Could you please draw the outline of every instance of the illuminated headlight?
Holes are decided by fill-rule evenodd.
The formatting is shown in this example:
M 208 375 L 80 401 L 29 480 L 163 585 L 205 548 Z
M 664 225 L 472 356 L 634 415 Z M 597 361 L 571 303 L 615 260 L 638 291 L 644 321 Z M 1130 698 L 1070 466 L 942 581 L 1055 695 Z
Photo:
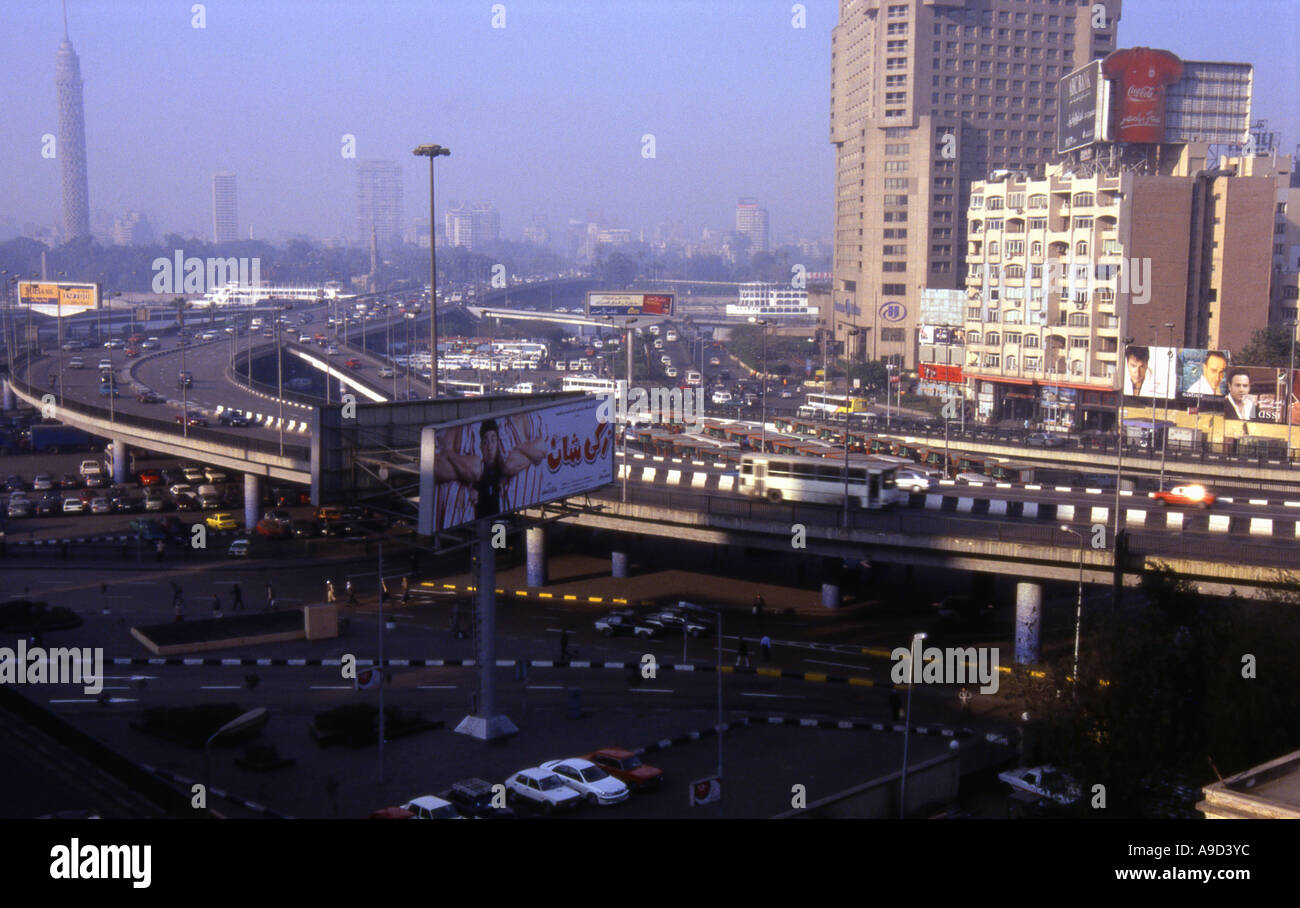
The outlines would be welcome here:
M 1199 501 L 1204 498 L 1206 493 L 1204 488 L 1197 486 L 1187 488 L 1186 493 L 1187 497 L 1191 500 Z

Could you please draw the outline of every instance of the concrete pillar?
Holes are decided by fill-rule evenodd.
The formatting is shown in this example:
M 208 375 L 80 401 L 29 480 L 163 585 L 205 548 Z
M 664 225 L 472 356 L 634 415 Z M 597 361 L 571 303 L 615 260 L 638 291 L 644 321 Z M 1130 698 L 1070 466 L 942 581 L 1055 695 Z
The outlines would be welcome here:
M 260 479 L 258 475 L 250 473 L 244 473 L 244 519 L 246 531 L 253 532 L 259 519 L 261 502 Z
M 1042 587 L 1040 583 L 1026 582 L 1018 582 L 1016 591 L 1015 663 L 1023 665 L 1037 663 L 1040 659 L 1040 638 L 1042 611 Z
M 840 607 L 841 601 L 841 588 L 840 583 L 843 573 L 843 562 L 841 558 L 823 558 L 822 571 L 822 593 L 821 600 L 823 608 L 836 609 Z
M 612 577 L 622 579 L 628 578 L 628 556 L 626 552 L 614 551 L 612 554 Z
M 547 566 L 545 546 L 545 527 L 537 526 L 526 529 L 526 583 L 529 588 L 533 588 L 545 586 L 547 582 Z
M 112 440 L 111 445 L 113 481 L 118 484 L 128 482 L 128 470 L 130 463 L 130 456 L 127 444 L 120 440 Z
M 13 390 L 8 381 L 3 381 L 3 409 L 6 411 L 11 411 L 17 408 L 17 398 Z
M 507 717 L 497 713 L 495 680 L 496 666 L 495 586 L 496 578 L 496 553 L 491 544 L 492 535 L 491 524 L 488 519 L 478 519 L 476 528 L 478 536 L 478 570 L 476 595 L 478 631 L 478 701 L 476 713 L 465 717 L 454 731 L 483 740 L 493 740 L 514 734 L 519 730 Z

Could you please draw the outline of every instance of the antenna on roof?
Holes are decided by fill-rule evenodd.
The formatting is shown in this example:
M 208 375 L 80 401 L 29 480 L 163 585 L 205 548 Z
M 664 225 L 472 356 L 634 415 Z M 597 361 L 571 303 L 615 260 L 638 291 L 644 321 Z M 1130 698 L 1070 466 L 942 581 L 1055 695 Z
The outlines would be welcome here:
M 63 15 L 65 27 L 65 42 L 69 41 L 68 32 L 67 9 L 67 0 L 63 0 Z

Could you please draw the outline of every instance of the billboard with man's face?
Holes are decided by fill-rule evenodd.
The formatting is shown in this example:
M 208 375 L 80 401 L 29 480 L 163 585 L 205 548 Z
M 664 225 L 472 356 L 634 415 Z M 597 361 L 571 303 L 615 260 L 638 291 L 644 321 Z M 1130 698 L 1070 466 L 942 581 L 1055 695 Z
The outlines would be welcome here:
M 587 397 L 424 428 L 421 438 L 419 533 L 427 536 L 484 518 L 492 518 L 535 505 L 597 489 L 613 482 L 615 426 L 597 416 L 602 399 Z
M 1300 426 L 1300 398 L 1297 397 L 1294 378 L 1300 371 L 1294 374 L 1290 383 L 1287 378 L 1287 370 L 1270 367 L 1250 367 L 1230 366 L 1226 374 L 1226 394 L 1223 399 L 1222 412 L 1226 419 Z
M 1123 379 L 1123 393 L 1128 396 L 1161 400 L 1171 400 L 1177 397 L 1222 397 L 1227 391 L 1227 374 L 1230 358 L 1226 351 L 1134 345 L 1125 348 Z

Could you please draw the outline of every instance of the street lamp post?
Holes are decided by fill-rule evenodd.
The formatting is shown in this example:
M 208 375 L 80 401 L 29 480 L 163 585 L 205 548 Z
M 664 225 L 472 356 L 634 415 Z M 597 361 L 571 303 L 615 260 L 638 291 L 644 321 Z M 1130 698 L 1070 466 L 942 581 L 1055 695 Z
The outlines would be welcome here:
M 887 364 L 886 401 L 887 431 L 892 424 L 891 419 L 891 404 L 894 364 Z
M 277 366 L 277 394 L 278 410 L 279 450 L 280 456 L 284 456 L 283 383 L 282 367 L 283 359 L 281 334 L 282 328 L 282 306 L 278 306 L 276 310 L 276 344 Z
M 1293 432 L 1293 412 L 1295 401 L 1295 389 L 1294 385 L 1296 332 L 1297 320 L 1293 318 L 1288 321 L 1290 357 L 1290 364 L 1285 384 L 1288 427 L 1288 467 L 1292 462 L 1292 451 L 1294 447 Z
M 450 156 L 450 150 L 438 144 L 422 144 L 413 149 L 413 155 L 429 157 L 430 177 L 430 326 L 431 331 L 430 350 L 430 400 L 437 399 L 437 342 L 438 338 L 436 320 L 437 305 L 436 290 L 436 236 L 434 162 L 438 156 Z
M 1062 524 L 1059 529 L 1078 538 L 1079 542 L 1079 573 L 1077 593 L 1073 664 L 1072 676 L 1077 690 L 1081 627 L 1081 618 L 1083 593 L 1084 539 L 1082 534 L 1067 525 Z
M 762 367 L 761 420 L 760 451 L 766 452 L 766 395 L 767 391 L 766 350 L 766 344 L 768 320 L 749 317 L 750 323 L 762 326 L 763 333 L 762 348 Z
M 1115 486 L 1115 510 L 1113 524 L 1113 543 L 1117 550 L 1120 527 L 1122 472 L 1122 463 L 1124 444 L 1123 410 L 1124 404 L 1124 372 L 1127 368 L 1127 348 L 1134 340 L 1130 337 L 1124 337 L 1120 346 L 1119 366 L 1120 370 L 1117 391 L 1117 464 Z
M 1172 390 L 1169 386 L 1173 379 L 1173 360 L 1174 352 L 1172 347 L 1174 323 L 1165 323 L 1164 327 L 1170 330 L 1170 345 L 1167 349 L 1166 382 L 1164 405 L 1164 416 L 1162 428 L 1160 487 L 1163 491 L 1165 471 L 1167 444 L 1168 422 L 1168 408 Z
M 924 632 L 917 632 L 913 637 L 909 663 L 908 693 L 906 708 L 902 772 L 900 782 L 900 819 L 906 818 L 906 785 L 908 766 L 908 749 L 910 734 L 910 714 L 912 698 L 912 692 L 917 679 L 917 664 L 921 658 L 923 642 L 928 635 Z

